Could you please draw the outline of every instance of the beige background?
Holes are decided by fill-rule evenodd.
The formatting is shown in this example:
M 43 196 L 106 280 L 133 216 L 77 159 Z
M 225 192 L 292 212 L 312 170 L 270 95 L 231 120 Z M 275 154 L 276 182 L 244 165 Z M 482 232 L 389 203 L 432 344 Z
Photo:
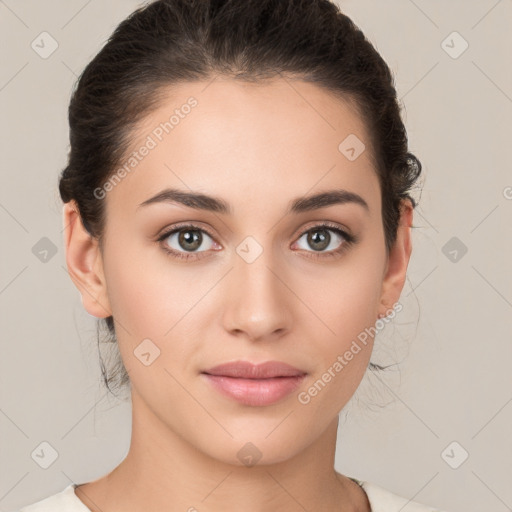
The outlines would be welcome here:
M 424 186 L 415 218 L 414 249 L 400 317 L 380 334 L 373 362 L 400 361 L 400 370 L 366 378 L 341 416 L 336 468 L 345 474 L 371 481 L 407 497 L 454 512 L 506 511 L 512 509 L 512 335 L 512 236 L 512 170 L 510 154 L 512 130 L 512 0 L 340 0 L 343 10 L 359 25 L 394 70 L 410 139 L 410 148 L 424 164 Z M 0 220 L 2 228 L 0 299 L 2 338 L 0 365 L 0 511 L 10 511 L 59 491 L 72 482 L 82 483 L 105 474 L 125 456 L 130 436 L 130 406 L 107 396 L 100 383 L 93 318 L 83 311 L 79 295 L 65 271 L 60 200 L 57 194 L 57 175 L 65 164 L 68 147 L 67 107 L 74 80 L 116 27 L 140 2 L 132 0 L 0 0 L 1 64 L 0 68 L 1 156 Z M 45 60 L 30 47 L 44 30 L 56 40 L 59 48 Z M 59 457 L 45 470 L 30 456 L 47 441 Z M 56 248 L 43 262 L 37 255 L 45 236 Z

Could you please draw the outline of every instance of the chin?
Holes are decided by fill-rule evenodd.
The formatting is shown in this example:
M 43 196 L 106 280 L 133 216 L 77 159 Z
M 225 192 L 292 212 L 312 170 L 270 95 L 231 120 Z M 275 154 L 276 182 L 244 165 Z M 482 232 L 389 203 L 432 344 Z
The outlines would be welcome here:
M 291 418 L 286 419 L 280 424 L 289 412 L 286 412 L 276 421 L 262 423 L 260 427 L 256 426 L 253 421 L 246 421 L 238 426 L 247 428 L 235 429 L 228 423 L 223 424 L 233 437 L 220 432 L 213 436 L 211 432 L 205 432 L 204 436 L 201 441 L 201 446 L 195 445 L 207 455 L 224 463 L 237 466 L 244 466 L 248 467 L 277 464 L 289 460 L 306 449 L 315 440 L 315 434 L 310 431 L 306 433 L 296 428 L 292 428 L 292 424 L 285 425 Z

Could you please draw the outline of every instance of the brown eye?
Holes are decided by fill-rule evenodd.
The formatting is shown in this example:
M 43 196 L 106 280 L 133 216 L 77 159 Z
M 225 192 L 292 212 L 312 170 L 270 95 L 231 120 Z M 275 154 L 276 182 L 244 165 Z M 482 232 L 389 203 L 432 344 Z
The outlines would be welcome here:
M 185 225 L 173 229 L 166 232 L 159 237 L 158 241 L 164 244 L 164 250 L 172 256 L 179 258 L 193 258 L 195 253 L 201 253 L 208 252 L 215 244 L 213 239 L 204 229 L 191 225 Z
M 179 230 L 178 242 L 179 246 L 185 250 L 195 251 L 201 246 L 203 238 L 201 232 L 198 230 L 192 230 L 189 229 L 185 230 Z
M 303 233 L 296 243 L 299 249 L 305 250 L 308 256 L 317 258 L 341 256 L 344 251 L 357 242 L 357 238 L 334 225 L 328 224 L 322 224 L 313 227 Z M 305 243 L 301 244 L 302 239 L 305 239 Z
M 190 252 L 197 252 L 198 250 L 206 239 L 204 235 L 208 238 L 211 238 L 205 232 L 199 229 L 187 227 L 188 228 L 181 228 L 173 231 L 165 236 L 164 240 L 168 240 L 168 243 L 173 250 L 181 251 L 179 250 Z M 174 247 L 172 244 L 174 242 Z M 206 250 L 208 250 L 207 246 Z
M 316 229 L 309 232 L 307 236 L 307 242 L 314 250 L 318 251 L 322 251 L 328 247 L 331 240 L 331 236 L 328 229 Z
M 330 247 L 330 250 L 335 250 L 342 244 L 344 239 L 345 239 L 344 234 L 341 230 L 336 230 L 332 228 L 327 228 L 322 226 L 311 229 L 304 233 L 299 240 L 306 238 L 306 242 L 309 247 L 310 248 L 317 252 L 322 252 Z M 334 236 L 330 234 L 334 232 Z M 304 249 L 308 247 L 300 247 Z

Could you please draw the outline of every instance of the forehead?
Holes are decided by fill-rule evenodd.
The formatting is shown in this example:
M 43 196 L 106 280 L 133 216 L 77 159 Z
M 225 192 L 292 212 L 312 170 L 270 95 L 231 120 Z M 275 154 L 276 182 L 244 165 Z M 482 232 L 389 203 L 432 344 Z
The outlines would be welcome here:
M 303 81 L 281 78 L 261 83 L 250 83 L 217 77 L 207 82 L 190 82 L 174 85 L 166 90 L 158 107 L 145 117 L 133 134 L 130 153 L 121 164 L 127 171 L 122 180 L 107 196 L 108 209 L 134 210 L 143 201 L 166 187 L 188 189 L 226 198 L 236 212 L 250 200 L 261 205 L 273 197 L 273 204 L 282 200 L 282 206 L 291 198 L 319 189 L 339 187 L 364 195 L 372 210 L 378 210 L 379 193 L 367 128 L 356 109 L 349 101 L 335 97 L 324 89 Z

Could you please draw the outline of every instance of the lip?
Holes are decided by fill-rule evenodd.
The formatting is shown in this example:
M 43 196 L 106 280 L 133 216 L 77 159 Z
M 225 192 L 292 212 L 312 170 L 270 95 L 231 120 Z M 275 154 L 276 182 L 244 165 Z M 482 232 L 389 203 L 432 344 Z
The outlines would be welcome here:
M 203 372 L 212 375 L 248 379 L 264 379 L 278 377 L 292 377 L 307 374 L 305 372 L 285 363 L 278 361 L 268 361 L 257 365 L 247 361 L 241 360 L 218 365 Z
M 229 397 L 245 405 L 256 406 L 265 406 L 279 401 L 291 393 L 300 385 L 307 373 L 283 362 L 275 361 L 269 361 L 256 365 L 246 361 L 237 361 L 229 363 L 220 364 L 201 373 L 216 390 Z

